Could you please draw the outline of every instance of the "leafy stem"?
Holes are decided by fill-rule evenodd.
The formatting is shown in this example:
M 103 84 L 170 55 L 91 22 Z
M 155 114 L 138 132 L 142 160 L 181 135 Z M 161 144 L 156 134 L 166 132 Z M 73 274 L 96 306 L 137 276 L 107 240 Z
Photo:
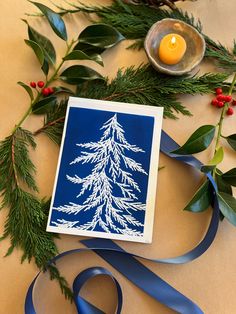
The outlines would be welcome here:
M 229 106 L 229 103 L 226 103 L 222 110 L 220 118 L 218 125 L 218 129 L 216 141 L 215 150 L 214 154 L 217 150 L 219 145 L 220 138 L 222 135 L 222 130 L 224 118 L 227 110 Z M 235 73 L 229 90 L 228 95 L 232 95 L 233 90 L 236 82 L 236 73 Z
M 12 132 L 13 135 L 16 131 L 23 123 L 29 116 L 32 112 L 32 110 L 34 106 L 40 99 L 42 95 L 42 93 L 37 90 L 37 96 L 33 99 L 35 100 L 31 101 L 30 105 L 26 112 L 24 114 L 20 121 L 15 126 Z M 48 78 L 45 84 L 45 87 L 47 87 L 53 82 L 57 80 L 58 78 L 57 76 L 59 72 L 65 61 L 63 57 L 61 61 L 59 64 L 55 69 L 53 73 L 49 79 Z M 76 41 L 74 40 L 73 40 L 68 44 L 67 45 L 67 49 L 65 55 L 65 56 L 69 53 L 70 53 L 72 47 Z
M 214 156 L 219 148 L 220 139 L 222 136 L 222 131 L 224 119 L 226 112 L 229 107 L 229 103 L 225 103 L 225 105 L 222 109 L 222 110 L 221 114 L 220 119 L 217 125 L 218 127 L 217 135 L 216 140 L 214 154 Z M 228 95 L 230 95 L 231 96 L 234 89 L 234 88 L 236 81 L 236 73 L 235 73 L 230 87 L 229 90 Z M 214 168 L 213 172 L 213 176 L 215 179 L 216 169 L 217 168 Z
M 70 53 L 72 47 L 76 41 L 74 40 L 72 40 L 71 43 L 67 44 L 67 49 L 65 55 L 62 59 L 58 66 L 56 68 L 54 72 L 47 82 L 46 82 L 45 86 L 47 87 L 49 84 L 58 79 L 57 76 L 59 72 L 65 61 L 64 58 L 66 56 Z

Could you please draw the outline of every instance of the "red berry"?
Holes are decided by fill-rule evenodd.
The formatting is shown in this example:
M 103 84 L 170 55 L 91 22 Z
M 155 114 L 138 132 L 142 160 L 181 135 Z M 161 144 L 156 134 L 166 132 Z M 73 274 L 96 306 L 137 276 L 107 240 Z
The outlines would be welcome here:
M 217 95 L 219 95 L 223 93 L 222 88 L 216 88 L 215 91 Z
M 222 101 L 218 101 L 217 107 L 220 108 L 224 107 L 225 103 Z
M 212 105 L 216 107 L 218 106 L 218 102 L 219 102 L 215 97 L 211 102 Z
M 44 86 L 44 82 L 42 81 L 38 81 L 37 85 L 38 85 L 39 88 L 42 88 Z
M 44 88 L 42 91 L 42 93 L 45 97 L 49 95 L 49 89 L 48 88 Z
M 31 83 L 30 81 L 30 85 L 32 88 L 36 88 L 36 83 L 32 81 Z
M 227 114 L 228 115 L 233 115 L 234 113 L 234 111 L 232 107 L 230 107 L 229 109 L 228 107 Z
M 225 101 L 225 95 L 221 94 L 216 97 L 218 101 Z
M 54 88 L 50 87 L 48 87 L 48 91 L 49 95 L 53 94 L 54 92 Z
M 232 103 L 233 106 L 236 106 L 236 100 L 233 100 Z
M 226 95 L 225 98 L 225 102 L 231 102 L 232 98 L 232 96 L 228 95 Z

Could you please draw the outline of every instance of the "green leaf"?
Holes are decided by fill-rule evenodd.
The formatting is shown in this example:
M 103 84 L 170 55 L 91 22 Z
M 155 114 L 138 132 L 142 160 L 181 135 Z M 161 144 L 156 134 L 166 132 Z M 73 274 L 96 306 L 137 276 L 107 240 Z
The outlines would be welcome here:
M 66 41 L 67 39 L 67 33 L 65 24 L 63 20 L 60 15 L 55 12 L 46 6 L 40 3 L 32 1 L 29 1 L 32 3 L 44 14 L 53 30 L 60 38 Z
M 103 65 L 103 62 L 101 56 L 98 54 L 94 54 L 90 56 L 83 52 L 84 51 L 78 50 L 74 50 L 65 57 L 62 59 L 66 61 L 69 60 L 89 60 L 94 61 L 101 65 Z
M 217 186 L 219 191 L 222 192 L 232 195 L 233 194 L 231 185 L 226 182 L 222 179 L 222 175 L 223 173 L 218 169 L 216 169 L 216 180 Z
M 220 209 L 223 214 L 232 224 L 236 226 L 236 199 L 232 196 L 228 194 L 222 192 L 218 192 L 217 195 Z
M 193 212 L 201 212 L 205 210 L 210 206 L 211 202 L 211 197 L 209 189 L 209 182 L 207 179 L 207 181 L 203 183 L 203 184 L 197 191 L 194 195 L 192 199 L 184 209 L 185 210 Z
M 222 175 L 222 179 L 229 184 L 233 186 L 236 186 L 236 168 L 234 168 L 230 170 Z
M 176 150 L 171 153 L 185 155 L 197 153 L 205 150 L 211 143 L 214 137 L 215 131 L 215 126 L 213 125 L 204 125 L 199 128 L 194 132 L 183 146 Z
M 29 87 L 31 86 L 29 86 L 24 83 L 20 81 L 18 81 L 17 84 L 23 87 L 26 91 L 30 97 L 31 101 L 32 101 L 34 97 L 33 98 L 33 93 L 31 88 Z
M 56 97 L 55 96 L 51 96 L 41 100 L 34 105 L 33 108 L 32 113 L 37 114 L 45 114 L 47 112 L 47 108 L 53 104 L 56 99 Z
M 225 137 L 225 138 L 230 146 L 236 151 L 236 134 L 232 134 L 232 135 L 227 136 L 229 137 Z
M 41 47 L 35 42 L 31 40 L 25 40 L 25 43 L 32 48 L 41 65 L 45 64 L 44 63 L 44 55 Z
M 65 70 L 61 74 L 60 78 L 66 82 L 73 85 L 74 83 L 74 85 L 82 83 L 85 81 L 98 80 L 96 79 L 103 80 L 104 80 L 104 77 L 99 74 L 99 73 L 88 67 L 81 65 L 75 65 L 70 67 Z
M 23 21 L 27 24 L 28 28 L 28 33 L 29 39 L 39 44 L 43 51 L 45 59 L 51 64 L 53 65 L 55 63 L 56 59 L 56 53 L 55 49 L 53 45 L 49 39 L 38 32 L 33 28 L 29 25 L 27 21 L 23 19 Z
M 45 59 L 44 58 L 44 62 L 41 68 L 45 75 L 47 76 L 49 71 L 49 64 L 47 60 Z
M 85 53 L 90 56 L 94 54 L 100 54 L 104 52 L 106 50 L 103 48 L 97 47 L 86 43 L 78 42 L 75 46 L 73 50 L 80 50 L 84 52 Z
M 224 157 L 224 152 L 222 147 L 220 147 L 216 152 L 213 157 L 211 161 L 210 160 L 209 165 L 215 166 L 222 162 L 222 161 Z
M 88 26 L 85 30 L 81 32 L 78 38 L 79 42 L 84 43 L 85 43 L 98 47 L 104 48 L 108 48 L 112 47 L 122 40 L 124 40 L 125 39 L 123 35 L 114 28 L 111 26 L 104 24 L 96 24 Z

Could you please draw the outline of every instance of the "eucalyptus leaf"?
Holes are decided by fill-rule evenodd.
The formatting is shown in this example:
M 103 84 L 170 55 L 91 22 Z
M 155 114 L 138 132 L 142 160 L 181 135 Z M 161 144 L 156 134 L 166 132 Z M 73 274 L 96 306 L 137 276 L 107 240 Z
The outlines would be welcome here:
M 40 3 L 32 1 L 29 1 L 33 4 L 44 14 L 53 30 L 60 38 L 66 41 L 67 39 L 67 32 L 65 24 L 61 16 L 46 6 Z
M 209 165 L 211 165 L 215 166 L 222 162 L 222 161 L 224 157 L 224 152 L 222 147 L 219 147 L 216 151 L 212 159 L 209 163 Z
M 28 33 L 29 39 L 39 44 L 43 51 L 45 59 L 51 64 L 55 64 L 56 58 L 56 52 L 54 47 L 52 43 L 49 39 L 38 32 L 33 28 L 29 25 L 27 21 L 23 19 L 23 21 L 27 24 L 28 28 Z
M 101 56 L 98 54 L 93 54 L 90 56 L 83 52 L 84 51 L 78 50 L 74 50 L 65 57 L 63 59 L 64 61 L 71 60 L 89 60 L 94 61 L 99 64 L 102 65 L 103 65 L 103 62 Z
M 236 134 L 232 134 L 232 135 L 227 136 L 229 137 L 225 137 L 225 138 L 230 146 L 236 151 Z
M 222 174 L 223 174 L 218 168 L 216 171 L 216 177 L 215 177 L 217 185 L 219 192 L 222 192 L 232 195 L 233 193 L 231 185 L 226 182 L 222 179 Z
M 194 132 L 183 146 L 176 150 L 171 153 L 185 155 L 197 153 L 205 150 L 211 143 L 214 137 L 215 131 L 215 126 L 213 125 L 204 125 L 199 128 Z
M 25 42 L 28 46 L 32 48 L 41 65 L 41 67 L 44 63 L 44 55 L 41 47 L 35 42 L 31 40 L 25 40 Z
M 233 186 L 236 186 L 236 168 L 234 168 L 230 170 L 222 175 L 222 179 L 229 184 Z
M 85 43 L 98 47 L 104 48 L 108 48 L 112 47 L 122 40 L 126 39 L 123 35 L 114 28 L 112 26 L 104 24 L 94 24 L 89 26 L 81 32 L 78 38 L 79 42 L 84 43 Z
M 51 97 L 46 97 L 46 98 L 41 100 L 34 105 L 32 111 L 33 114 L 45 114 L 47 111 L 48 107 L 52 105 L 56 99 L 56 97 L 54 96 L 49 96 Z
M 70 84 L 75 85 L 80 84 L 86 81 L 97 80 L 104 80 L 104 77 L 100 74 L 94 70 L 88 67 L 81 65 L 75 65 L 68 68 L 62 72 L 60 78 L 64 81 Z
M 204 182 L 194 195 L 190 202 L 188 204 L 184 209 L 184 210 L 194 212 L 201 212 L 205 210 L 210 206 L 211 202 L 211 196 L 209 188 L 209 182 L 208 180 Z
M 228 194 L 222 192 L 218 192 L 217 195 L 220 209 L 223 214 L 232 224 L 236 226 L 236 199 L 232 196 Z
M 20 81 L 18 81 L 17 84 L 23 87 L 26 91 L 30 97 L 31 101 L 34 99 L 32 89 L 29 87 L 31 86 L 29 86 L 24 83 Z

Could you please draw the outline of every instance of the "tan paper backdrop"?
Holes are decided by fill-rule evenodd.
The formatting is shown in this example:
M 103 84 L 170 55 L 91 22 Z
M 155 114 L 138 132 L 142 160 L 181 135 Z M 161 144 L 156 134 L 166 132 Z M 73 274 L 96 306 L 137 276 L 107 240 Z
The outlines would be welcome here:
M 149 245 L 119 242 L 121 246 L 130 251 L 143 254 L 149 257 L 166 257 L 178 255 L 192 248 L 201 240 L 209 222 L 210 210 L 202 214 L 183 213 L 182 209 L 193 194 L 201 179 L 193 170 L 161 155 L 160 164 L 166 166 L 159 175 L 153 244 Z M 161 265 L 145 262 L 147 266 L 198 304 L 206 314 L 236 314 L 236 279 L 235 275 L 236 263 L 236 251 L 235 247 L 236 229 L 225 220 L 220 226 L 216 239 L 210 249 L 199 259 L 186 265 L 178 266 Z M 16 85 L 17 80 L 26 82 L 43 79 L 42 74 L 33 53 L 24 43 L 23 39 L 27 38 L 26 26 L 20 19 L 24 17 L 24 12 L 36 12 L 35 8 L 25 0 L 9 0 L 0 2 L 0 74 L 0 138 L 2 139 L 10 133 L 15 124 L 20 119 L 27 108 L 27 97 L 22 88 Z M 9 240 L 0 243 L 0 314 L 20 314 L 24 312 L 23 307 L 26 291 L 38 270 L 33 263 L 20 265 L 21 252 L 16 250 L 7 258 L 3 257 L 9 245 Z M 152 314 L 157 313 L 166 314 L 174 313 L 144 294 L 93 253 L 70 256 L 59 263 L 60 267 L 70 283 L 78 272 L 86 267 L 100 265 L 109 267 L 121 282 L 125 296 L 123 314 Z M 205 33 L 231 47 L 234 38 L 236 38 L 235 0 L 199 0 L 195 2 L 185 2 L 180 5 L 201 19 Z M 209 105 L 211 96 L 186 96 L 181 99 L 194 115 L 192 118 L 180 116 L 179 121 L 164 120 L 164 128 L 178 143 L 183 143 L 189 134 L 201 125 L 218 122 L 218 112 Z M 37 180 L 41 196 L 50 196 L 52 189 L 58 153 L 58 147 L 41 134 L 37 139 L 37 150 L 31 155 L 37 167 Z M 44 275 L 40 278 L 36 291 L 37 295 L 35 301 L 38 314 L 69 314 L 76 313 L 75 307 L 64 300 L 57 285 Z M 124 42 L 104 54 L 105 67 L 95 67 L 102 73 L 114 76 L 118 68 L 137 65 L 146 60 L 144 52 L 135 53 L 124 49 L 128 43 Z M 102 279 L 93 286 L 89 286 L 84 293 L 107 313 L 112 313 L 114 309 L 114 299 L 110 283 Z M 71 36 L 78 34 L 88 23 L 85 17 L 80 15 L 65 18 L 70 28 Z M 59 53 L 64 51 L 63 42 L 52 34 L 47 25 L 32 17 L 32 25 L 53 39 Z M 71 236 L 61 236 L 61 240 L 57 241 L 60 251 L 79 247 L 79 237 Z M 225 159 L 220 169 L 226 170 L 236 166 L 235 154 L 225 146 Z M 227 119 L 224 128 L 224 134 L 236 133 L 236 115 Z M 31 117 L 23 126 L 33 131 L 43 123 L 40 117 Z M 0 212 L 0 230 L 2 234 L 4 219 L 7 213 L 7 208 Z M 212 156 L 213 148 L 209 152 L 198 154 L 201 160 L 206 161 Z M 211 66 L 203 63 L 201 72 L 215 69 Z M 94 1 L 85 1 L 87 3 L 109 4 L 108 0 Z M 50 6 L 50 1 L 46 0 L 42 3 Z

